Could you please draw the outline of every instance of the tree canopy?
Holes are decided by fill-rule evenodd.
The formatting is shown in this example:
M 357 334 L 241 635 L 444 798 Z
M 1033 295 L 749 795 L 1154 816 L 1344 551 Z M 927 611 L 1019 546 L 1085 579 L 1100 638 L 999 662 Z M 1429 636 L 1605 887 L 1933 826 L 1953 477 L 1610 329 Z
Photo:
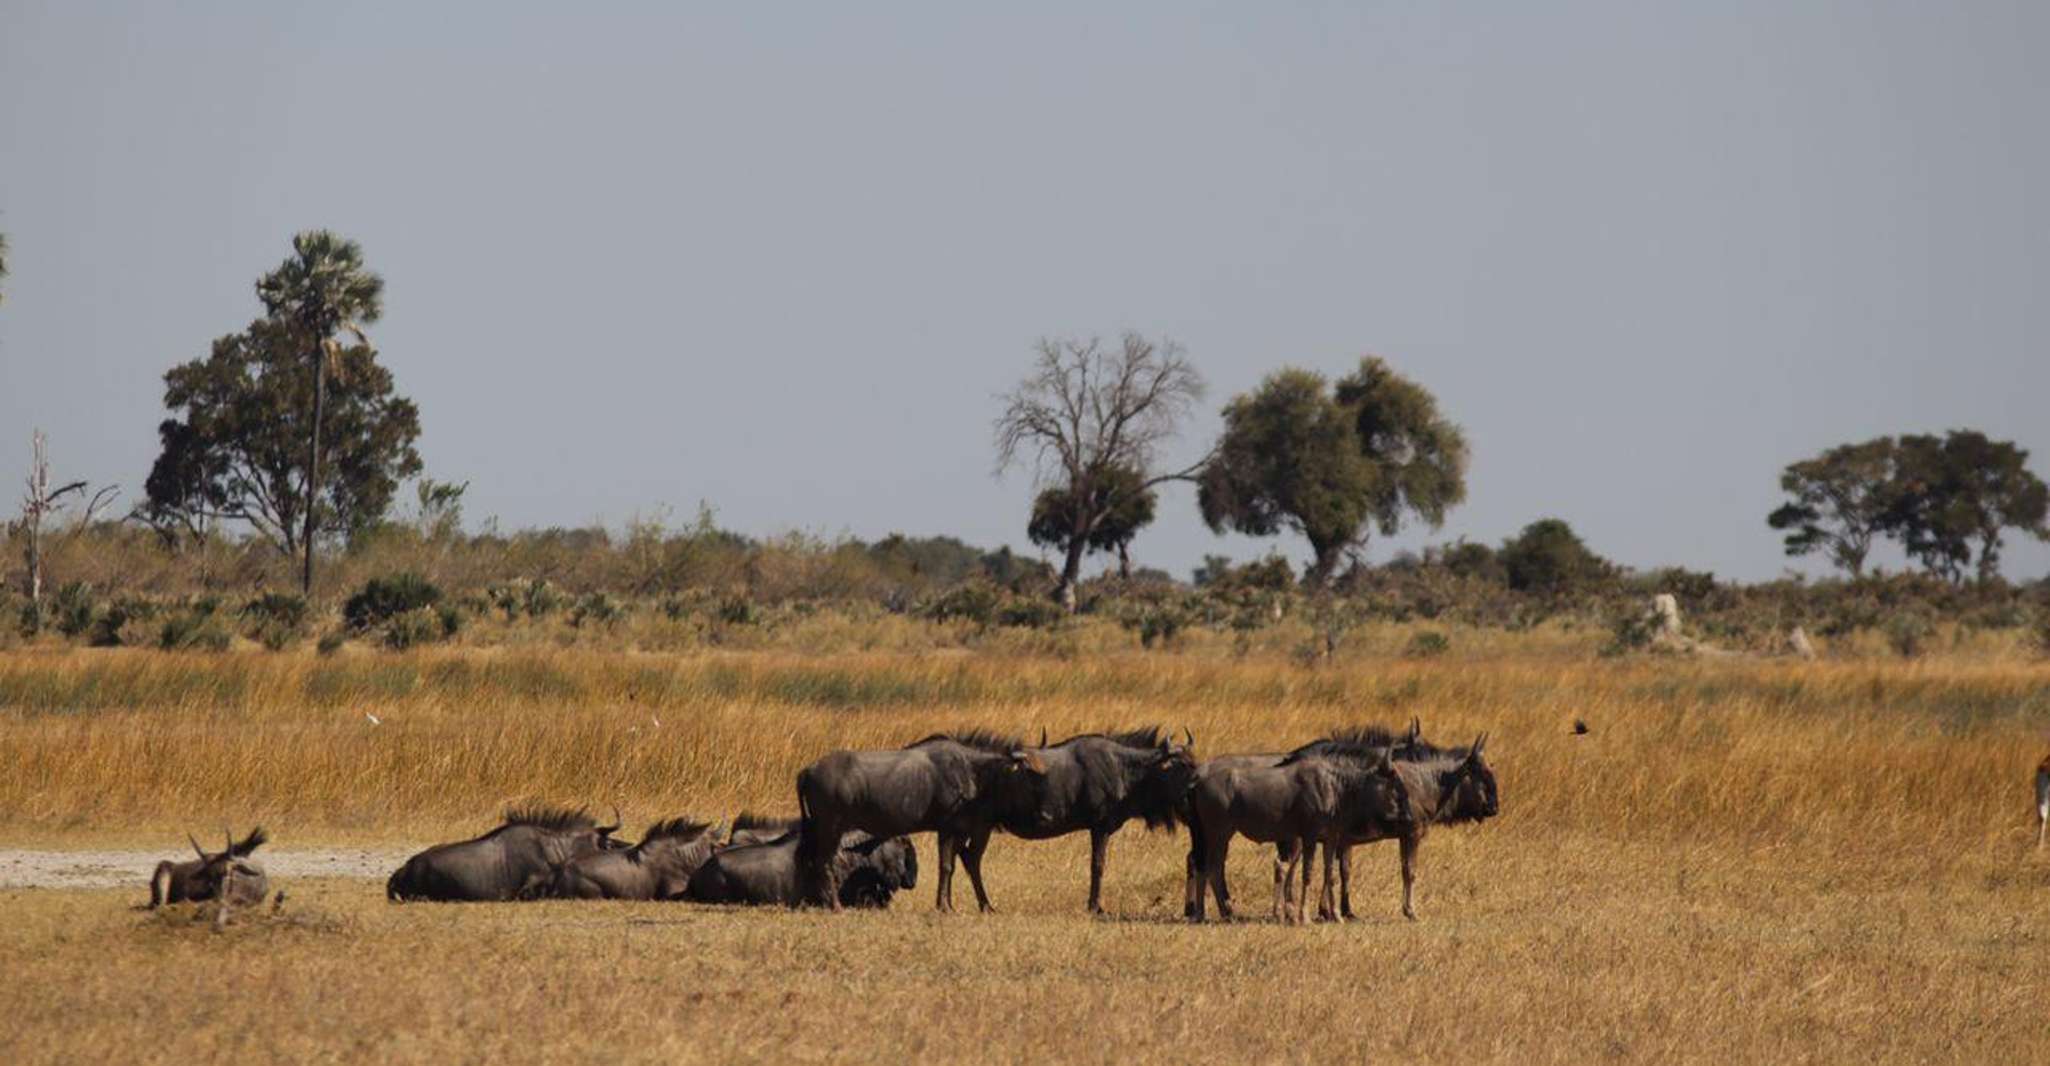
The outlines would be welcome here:
M 998 473 L 1021 461 L 1033 465 L 1039 486 L 1062 494 L 1067 502 L 1048 513 L 1067 520 L 1064 534 L 1042 526 L 1045 541 L 1061 545 L 1065 557 L 1053 595 L 1072 610 L 1082 556 L 1098 538 L 1097 525 L 1128 505 L 1127 495 L 1168 480 L 1191 477 L 1195 468 L 1166 474 L 1155 471 L 1156 452 L 1177 432 L 1180 422 L 1205 391 L 1202 379 L 1176 344 L 1127 332 L 1114 349 L 1096 340 L 1040 340 L 1033 372 L 1003 397 L 1004 408 L 994 423 Z
M 309 418 L 316 367 L 307 361 L 294 329 L 267 317 L 215 341 L 208 356 L 175 367 L 165 374 L 165 404 L 175 415 L 159 426 L 162 449 L 145 484 L 147 501 L 139 515 L 163 531 L 201 532 L 207 522 L 219 519 L 244 522 L 289 555 L 302 549 L 307 505 Z M 423 469 L 414 445 L 421 429 L 416 404 L 395 392 L 393 378 L 366 343 L 339 348 L 335 356 L 320 457 L 331 475 L 320 484 L 313 518 L 316 535 L 354 535 L 385 516 L 399 482 Z
M 1507 584 L 1514 590 L 1551 595 L 1565 594 L 1607 576 L 1611 565 L 1588 548 L 1566 521 L 1556 518 L 1543 518 L 1529 524 L 1516 536 L 1508 539 L 1495 557 L 1504 574 Z
M 1392 536 L 1412 517 L 1438 528 L 1449 509 L 1464 500 L 1467 445 L 1462 431 L 1439 412 L 1436 400 L 1426 389 L 1394 372 L 1382 359 L 1370 357 L 1332 387 L 1320 373 L 1290 367 L 1270 375 L 1254 392 L 1236 397 L 1224 410 L 1225 427 L 1214 455 L 1199 478 L 1199 506 L 1211 530 L 1269 537 L 1287 529 L 1306 537 L 1315 557 L 1306 580 L 1323 586 L 1346 553 L 1364 544 L 1371 530 Z
M 1861 576 L 1873 539 L 1884 532 L 1891 501 L 1898 448 L 1892 437 L 1882 437 L 1867 442 L 1836 446 L 1816 457 L 1789 465 L 1781 475 L 1781 489 L 1792 498 L 1768 516 L 1768 524 L 1776 530 L 1790 530 L 1784 541 L 1787 555 L 1800 556 L 1819 551 L 1825 553 L 1833 564 L 1855 576 Z
M 1139 471 L 1120 466 L 1107 471 L 1094 488 L 1096 496 L 1085 505 L 1097 515 L 1086 523 L 1076 497 L 1067 487 L 1050 487 L 1041 491 L 1035 500 L 1027 531 L 1032 543 L 1066 552 L 1077 526 L 1088 525 L 1085 547 L 1090 551 L 1115 553 L 1119 559 L 1121 576 L 1130 577 L 1129 545 L 1139 531 L 1154 520 L 1158 496 Z

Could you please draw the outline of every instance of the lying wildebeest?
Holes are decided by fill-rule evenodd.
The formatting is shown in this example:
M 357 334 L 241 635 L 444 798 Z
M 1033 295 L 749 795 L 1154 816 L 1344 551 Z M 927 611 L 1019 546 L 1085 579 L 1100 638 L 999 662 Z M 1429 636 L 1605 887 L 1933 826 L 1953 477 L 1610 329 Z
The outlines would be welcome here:
M 267 875 L 261 866 L 247 859 L 249 855 L 268 840 L 265 830 L 259 825 L 238 843 L 227 830 L 224 851 L 209 854 L 188 833 L 188 839 L 198 858 L 182 862 L 160 861 L 151 878 L 149 907 L 155 908 L 165 903 L 199 902 L 220 899 L 235 905 L 252 905 L 261 902 L 268 893 Z
M 1325 841 L 1324 890 L 1320 898 L 1320 917 L 1350 919 L 1349 878 L 1351 847 L 1393 837 L 1399 840 L 1403 887 L 1402 914 L 1414 920 L 1413 888 L 1420 845 L 1432 825 L 1481 821 L 1499 814 L 1497 781 L 1484 756 L 1485 732 L 1468 748 L 1442 748 L 1411 737 L 1407 743 L 1393 745 L 1395 771 L 1401 776 L 1411 808 L 1412 819 L 1390 831 L 1363 826 Z M 1310 746 L 1322 757 L 1359 763 L 1384 757 L 1392 748 L 1379 746 L 1371 730 L 1350 737 L 1334 737 Z M 1334 859 L 1340 882 L 1337 911 L 1329 907 Z M 1310 874 L 1307 860 L 1304 865 L 1304 891 Z
M 1303 899 L 1292 897 L 1294 867 L 1315 841 L 1358 832 L 1365 826 L 1388 827 L 1409 820 L 1411 808 L 1403 783 L 1384 753 L 1372 764 L 1307 755 L 1293 756 L 1277 766 L 1206 766 L 1200 768 L 1190 797 L 1189 814 L 1194 851 L 1223 918 L 1232 916 L 1224 868 L 1233 836 L 1282 845 L 1289 858 L 1274 905 L 1278 920 L 1303 921 Z M 1198 882 L 1191 920 L 1204 919 L 1204 882 Z
M 998 787 L 1011 775 L 1044 773 L 1044 763 L 1017 738 L 976 730 L 954 734 L 937 734 L 895 751 L 833 751 L 799 772 L 796 783 L 801 817 L 798 857 L 801 901 L 839 909 L 838 876 L 831 861 L 839 852 L 843 835 L 857 829 L 884 840 L 917 832 L 936 832 L 941 865 L 935 906 L 949 911 L 952 859 L 958 850 L 984 910 L 990 909 L 980 873 L 981 851 L 962 848 L 961 842 L 975 840 L 984 844 L 997 816 Z
M 730 848 L 770 842 L 794 834 L 799 825 L 799 820 L 791 817 L 762 815 L 751 811 L 743 811 L 734 818 L 726 844 Z
M 1313 741 L 1289 752 L 1225 755 L 1214 758 L 1203 764 L 1204 771 L 1214 774 L 1236 769 L 1252 769 L 1278 766 L 1294 757 L 1323 750 L 1327 746 L 1338 742 L 1377 743 L 1394 751 L 1413 748 L 1420 740 L 1420 720 L 1413 717 L 1407 733 L 1398 738 L 1377 727 L 1335 731 L 1328 737 Z M 1203 865 L 1197 850 L 1198 842 L 1193 831 L 1185 866 L 1185 917 L 1195 917 L 1197 898 L 1204 875 Z M 1284 894 L 1282 880 L 1288 867 L 1297 860 L 1298 840 L 1275 841 L 1276 852 L 1273 867 L 1275 898 L 1280 901 Z M 1308 856 L 1304 856 L 1306 872 Z
M 626 847 L 610 838 L 620 824 L 600 826 L 586 811 L 539 807 L 507 811 L 504 824 L 473 840 L 436 845 L 408 859 L 388 880 L 387 894 L 390 901 L 501 901 L 534 897 L 547 882 L 554 868 L 580 856 Z
M 1048 747 L 1045 743 L 1030 752 L 1043 763 L 1043 772 L 1014 776 L 1000 784 L 997 827 L 1021 839 L 1042 840 L 1086 830 L 1092 838 L 1088 911 L 1101 914 L 1101 887 L 1109 838 L 1131 819 L 1141 819 L 1149 829 L 1176 827 L 1194 774 L 1193 735 L 1184 730 L 1185 743 L 1178 743 L 1157 728 L 1143 728 L 1117 734 L 1082 734 Z M 988 838 L 988 829 L 959 842 L 964 863 L 971 852 L 978 860 Z M 943 882 L 950 890 L 950 856 L 941 856 Z M 980 906 L 989 908 L 979 877 L 972 877 Z
M 691 878 L 682 898 L 705 903 L 792 904 L 800 903 L 798 857 L 800 842 L 797 820 L 784 820 L 780 835 L 718 851 Z M 858 830 L 848 834 L 833 861 L 838 900 L 843 906 L 887 908 L 896 890 L 915 888 L 917 875 L 916 849 L 909 837 L 879 839 Z M 775 820 L 755 817 L 746 832 L 765 837 L 775 828 Z
M 679 897 L 692 876 L 721 845 L 718 831 L 705 823 L 679 818 L 650 825 L 639 842 L 629 849 L 597 851 L 575 857 L 556 867 L 543 893 L 553 898 L 655 900 Z

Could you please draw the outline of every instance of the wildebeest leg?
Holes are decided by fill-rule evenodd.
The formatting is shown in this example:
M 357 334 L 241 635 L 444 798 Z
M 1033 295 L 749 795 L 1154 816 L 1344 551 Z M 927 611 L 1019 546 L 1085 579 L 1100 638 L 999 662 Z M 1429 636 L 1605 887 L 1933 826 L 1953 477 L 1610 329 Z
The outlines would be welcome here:
M 1206 838 L 1204 851 L 1207 868 L 1205 872 L 1210 884 L 1211 893 L 1216 902 L 1220 920 L 1229 921 L 1233 916 L 1226 880 L 1225 869 L 1231 837 L 1230 830 L 1217 831 L 1215 838 Z M 1199 896 L 1199 914 L 1201 909 L 1201 900 Z
M 1327 844 L 1324 850 L 1322 871 L 1323 875 L 1320 890 L 1318 916 L 1320 921 L 1332 921 L 1338 919 L 1333 907 L 1333 899 L 1334 859 L 1341 852 Z
M 1201 899 L 1203 892 L 1201 873 L 1198 868 L 1196 846 L 1194 840 L 1195 829 L 1191 828 L 1191 845 L 1185 860 L 1185 901 L 1184 912 L 1185 918 L 1200 920 L 1202 916 L 1201 911 Z
M 993 912 L 994 908 L 987 895 L 981 871 L 981 859 L 990 837 L 990 831 L 985 829 L 976 833 L 963 844 L 961 858 L 976 896 L 980 910 L 984 912 Z
M 937 848 L 940 865 L 936 885 L 936 910 L 943 913 L 952 911 L 951 887 L 959 845 L 957 838 L 947 833 L 938 833 L 937 838 Z
M 1352 920 L 1354 916 L 1350 903 L 1349 893 L 1351 845 L 1338 849 L 1337 861 L 1340 889 L 1339 912 L 1344 920 Z
M 1091 863 L 1088 911 L 1093 914 L 1103 913 L 1100 901 L 1100 892 L 1103 873 L 1107 855 L 1108 834 L 1100 830 L 1091 829 Z
M 1415 834 L 1401 836 L 1400 841 L 1403 890 L 1402 913 L 1407 919 L 1416 920 L 1416 915 L 1413 905 L 1413 886 L 1420 841 Z

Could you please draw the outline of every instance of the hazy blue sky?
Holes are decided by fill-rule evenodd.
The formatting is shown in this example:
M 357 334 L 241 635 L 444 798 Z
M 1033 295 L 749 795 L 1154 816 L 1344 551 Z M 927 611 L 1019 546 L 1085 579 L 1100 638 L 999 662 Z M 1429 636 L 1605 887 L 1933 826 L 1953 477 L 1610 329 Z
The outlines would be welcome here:
M 24 466 L 31 424 L 49 430 L 57 473 L 139 487 L 155 453 L 163 371 L 255 316 L 254 279 L 284 258 L 293 231 L 329 226 L 359 240 L 388 285 L 381 355 L 423 410 L 422 453 L 432 476 L 471 482 L 469 513 L 509 526 L 609 522 L 712 502 L 724 524 L 751 533 L 943 533 L 1022 546 L 1029 480 L 991 478 L 993 396 L 1023 374 L 1036 336 L 1137 330 L 1180 340 L 1213 388 L 1182 452 L 1199 453 L 1225 400 L 1284 363 L 1340 373 L 1373 351 L 1429 386 L 1472 438 L 1470 500 L 1433 539 L 1498 540 L 1539 515 L 1566 517 L 1598 551 L 1638 567 L 1678 563 L 1759 579 L 1787 565 L 1765 523 L 1781 465 L 1843 440 L 1969 425 L 2021 442 L 2050 475 L 2050 3 L 1965 3 L 1024 4 L 296 4 L 30 4 L 0 1 L 0 225 L 14 244 L 0 327 L 0 472 Z M 1257 543 L 1210 535 L 1181 491 L 1135 547 L 1139 560 L 1183 572 L 1205 552 L 1258 553 Z M 2041 576 L 2050 553 L 2034 542 L 2009 548 L 2010 576 Z

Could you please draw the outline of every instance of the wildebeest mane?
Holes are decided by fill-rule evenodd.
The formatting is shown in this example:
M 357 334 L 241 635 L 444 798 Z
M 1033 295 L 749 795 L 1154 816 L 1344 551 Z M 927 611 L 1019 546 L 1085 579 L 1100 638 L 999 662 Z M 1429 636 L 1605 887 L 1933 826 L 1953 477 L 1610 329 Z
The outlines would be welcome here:
M 687 817 L 679 817 L 651 824 L 642 836 L 640 843 L 644 845 L 658 840 L 672 838 L 694 838 L 703 834 L 711 827 L 710 823 L 694 820 Z
M 736 833 L 745 830 L 766 831 L 764 830 L 787 831 L 797 828 L 801 820 L 795 817 L 766 815 L 751 811 L 744 810 L 735 817 L 731 824 L 731 830 Z
M 982 727 L 960 731 L 936 733 L 904 746 L 908 749 L 939 740 L 951 740 L 962 745 L 991 753 L 1004 754 L 1023 749 L 1027 746 L 1024 740 L 1016 736 L 1001 734 Z
M 1140 727 L 1124 731 L 1107 731 L 1091 734 L 1082 734 L 1062 740 L 1059 744 L 1065 744 L 1071 741 L 1091 737 L 1100 737 L 1126 747 L 1158 748 L 1163 745 L 1163 729 L 1157 725 Z
M 557 831 L 570 831 L 596 828 L 596 821 L 585 808 L 566 808 L 541 805 L 511 808 L 503 813 L 504 827 L 524 826 Z

